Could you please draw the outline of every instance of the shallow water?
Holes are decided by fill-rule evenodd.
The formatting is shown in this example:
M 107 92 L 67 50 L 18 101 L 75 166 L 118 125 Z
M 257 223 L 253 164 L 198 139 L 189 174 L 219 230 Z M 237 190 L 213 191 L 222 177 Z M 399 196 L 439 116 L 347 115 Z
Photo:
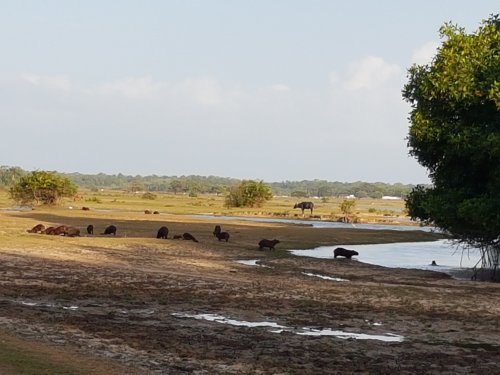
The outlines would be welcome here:
M 436 229 L 432 227 L 425 227 L 405 225 L 365 224 L 352 224 L 328 221 L 310 220 L 285 219 L 279 218 L 248 217 L 228 216 L 203 215 L 189 215 L 192 217 L 217 220 L 226 221 L 230 220 L 251 221 L 258 222 L 281 223 L 295 224 L 312 226 L 314 228 L 351 228 L 358 229 L 381 230 L 413 231 L 424 231 L 429 232 L 436 231 Z
M 367 263 L 389 267 L 412 268 L 423 269 L 446 272 L 453 269 L 466 268 L 473 267 L 479 260 L 480 256 L 478 252 L 473 250 L 462 254 L 462 250 L 453 245 L 449 241 L 443 240 L 437 241 L 381 244 L 361 245 L 346 245 L 324 246 L 309 250 L 291 250 L 292 255 L 305 256 L 320 258 L 334 258 L 333 252 L 336 247 L 343 247 L 357 251 L 359 255 L 352 258 Z M 433 260 L 436 262 L 437 266 L 430 266 Z
M 396 334 L 388 333 L 381 335 L 348 332 L 326 328 L 317 329 L 305 327 L 299 328 L 294 328 L 283 326 L 273 322 L 257 322 L 241 321 L 229 318 L 216 314 L 199 314 L 173 313 L 172 315 L 179 318 L 190 318 L 198 320 L 204 320 L 241 327 L 248 327 L 255 328 L 259 327 L 272 328 L 269 332 L 276 333 L 289 332 L 305 336 L 333 336 L 342 339 L 348 339 L 350 338 L 364 340 L 377 340 L 387 342 L 400 342 L 404 341 L 404 337 Z M 380 323 L 372 325 L 381 325 Z

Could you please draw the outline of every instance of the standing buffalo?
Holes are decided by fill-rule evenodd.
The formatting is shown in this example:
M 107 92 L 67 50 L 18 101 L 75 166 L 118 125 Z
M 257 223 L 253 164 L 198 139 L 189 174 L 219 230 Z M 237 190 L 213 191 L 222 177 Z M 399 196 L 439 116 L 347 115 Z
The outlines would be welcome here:
M 199 242 L 198 241 L 194 236 L 189 233 L 185 232 L 182 236 L 184 240 L 191 240 L 195 242 Z
M 218 234 L 221 233 L 222 229 L 221 231 L 221 227 L 220 225 L 216 225 L 214 229 L 213 234 L 216 238 Z
M 302 215 L 304 215 L 304 210 L 309 209 L 311 210 L 311 215 L 313 214 L 314 204 L 313 202 L 299 202 L 301 203 L 297 203 L 294 205 L 294 209 L 296 208 L 300 208 L 302 211 Z
M 116 236 L 116 230 L 117 230 L 116 226 L 112 225 L 111 225 L 107 227 L 106 226 L 104 233 L 101 234 L 108 235 L 112 234 Z
M 157 239 L 167 239 L 168 233 L 169 231 L 167 227 L 165 226 L 163 226 L 158 230 L 157 235 Z
M 30 230 L 27 230 L 28 233 L 43 233 L 44 229 L 45 231 L 45 226 L 43 224 L 39 224 L 35 226 Z
M 216 234 L 216 238 L 217 237 L 219 241 L 225 240 L 227 243 L 230 237 L 229 233 L 227 232 L 220 232 Z
M 351 259 L 351 257 L 355 255 L 359 255 L 359 253 L 357 251 L 345 249 L 346 248 L 344 248 L 339 247 L 334 250 L 334 258 L 337 258 L 337 256 L 341 256 Z
M 94 226 L 92 225 L 88 225 L 87 228 L 87 233 L 92 235 L 94 230 Z
M 258 243 L 260 250 L 262 250 L 267 247 L 268 248 L 271 250 L 274 250 L 275 245 L 279 243 L 280 243 L 280 241 L 276 239 L 273 240 L 263 239 Z

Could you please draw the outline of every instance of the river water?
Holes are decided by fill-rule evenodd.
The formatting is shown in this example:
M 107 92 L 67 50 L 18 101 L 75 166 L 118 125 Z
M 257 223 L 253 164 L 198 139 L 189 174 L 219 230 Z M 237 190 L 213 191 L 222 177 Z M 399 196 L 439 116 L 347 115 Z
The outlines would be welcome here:
M 333 258 L 333 250 L 337 247 L 343 247 L 357 251 L 359 255 L 352 258 L 367 263 L 388 267 L 409 268 L 424 269 L 445 272 L 449 272 L 457 269 L 474 267 L 480 258 L 479 252 L 473 249 L 468 251 L 456 246 L 445 240 L 439 240 L 430 242 L 417 242 L 363 245 L 346 245 L 324 246 L 309 250 L 291 250 L 292 255 L 305 256 L 320 258 Z M 437 266 L 431 266 L 432 261 L 436 262 Z

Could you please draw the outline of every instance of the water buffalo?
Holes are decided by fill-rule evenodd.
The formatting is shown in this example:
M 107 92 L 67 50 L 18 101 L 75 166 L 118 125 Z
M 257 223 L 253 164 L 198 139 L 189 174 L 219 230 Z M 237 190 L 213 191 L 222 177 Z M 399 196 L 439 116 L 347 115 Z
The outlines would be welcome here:
M 199 242 L 194 236 L 189 233 L 186 232 L 185 234 L 184 232 L 182 236 L 184 240 L 191 240 L 195 242 Z
M 81 210 L 88 211 L 90 210 L 90 208 L 85 206 L 81 208 L 83 209 Z
M 169 231 L 167 227 L 165 226 L 163 226 L 158 230 L 157 235 L 157 239 L 167 239 L 168 233 Z
M 157 215 L 161 213 L 159 211 L 155 211 L 154 210 L 153 214 Z
M 313 202 L 299 202 L 301 203 L 297 203 L 294 205 L 294 209 L 299 208 L 302 210 L 302 215 L 304 215 L 304 210 L 309 209 L 311 210 L 311 215 L 313 214 L 314 204 Z
M 273 240 L 263 239 L 258 243 L 260 250 L 262 250 L 267 247 L 270 250 L 274 250 L 275 245 L 279 243 L 280 243 L 280 241 L 276 239 Z
M 44 229 L 45 231 L 45 226 L 43 224 L 39 224 L 35 226 L 31 229 L 26 231 L 29 233 L 43 233 Z
M 55 230 L 55 227 L 51 226 L 52 227 L 49 227 L 39 233 L 50 235 L 52 235 L 54 230 Z
M 66 235 L 67 231 L 68 231 L 69 227 L 65 225 L 61 225 L 59 226 L 54 228 L 52 232 L 49 234 L 56 235 Z
M 144 213 L 147 214 L 152 214 L 152 211 L 150 210 L 145 210 Z
M 220 232 L 216 234 L 216 238 L 217 237 L 219 241 L 225 240 L 227 243 L 230 237 L 229 233 L 227 232 Z
M 337 256 L 341 256 L 351 259 L 351 257 L 355 255 L 359 255 L 359 253 L 353 250 L 349 250 L 344 248 L 339 247 L 334 250 L 334 258 L 337 258 Z
M 217 236 L 217 234 L 221 233 L 222 229 L 221 231 L 221 227 L 220 225 L 216 225 L 214 229 L 213 234 L 216 238 Z
M 87 228 L 87 233 L 93 235 L 94 227 L 93 225 L 88 225 Z
M 112 234 L 116 236 L 116 230 L 117 230 L 116 226 L 112 225 L 111 225 L 107 227 L 106 227 L 103 234 L 105 235 L 109 235 Z
M 173 239 L 183 239 L 183 236 L 178 234 L 176 235 L 175 236 L 174 234 Z
M 80 235 L 80 229 L 72 227 L 68 227 L 65 233 L 66 236 L 71 237 L 79 237 Z

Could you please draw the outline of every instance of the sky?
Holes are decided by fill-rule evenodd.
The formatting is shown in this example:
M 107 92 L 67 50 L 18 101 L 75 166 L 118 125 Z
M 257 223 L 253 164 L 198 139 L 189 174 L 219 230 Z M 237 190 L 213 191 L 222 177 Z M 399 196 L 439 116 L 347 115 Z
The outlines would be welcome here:
M 407 80 L 407 70 L 413 64 L 429 64 L 441 42 L 438 29 L 447 21 L 460 25 L 470 32 L 476 31 L 482 20 L 499 11 L 498 0 L 380 1 L 292 0 L 184 0 L 56 1 L 0 0 L 0 165 L 17 166 L 27 170 L 53 170 L 65 172 L 176 176 L 189 175 L 215 176 L 263 180 L 269 182 L 319 179 L 344 182 L 429 183 L 427 172 L 408 154 L 407 141 L 410 106 L 402 98 L 401 91 Z

